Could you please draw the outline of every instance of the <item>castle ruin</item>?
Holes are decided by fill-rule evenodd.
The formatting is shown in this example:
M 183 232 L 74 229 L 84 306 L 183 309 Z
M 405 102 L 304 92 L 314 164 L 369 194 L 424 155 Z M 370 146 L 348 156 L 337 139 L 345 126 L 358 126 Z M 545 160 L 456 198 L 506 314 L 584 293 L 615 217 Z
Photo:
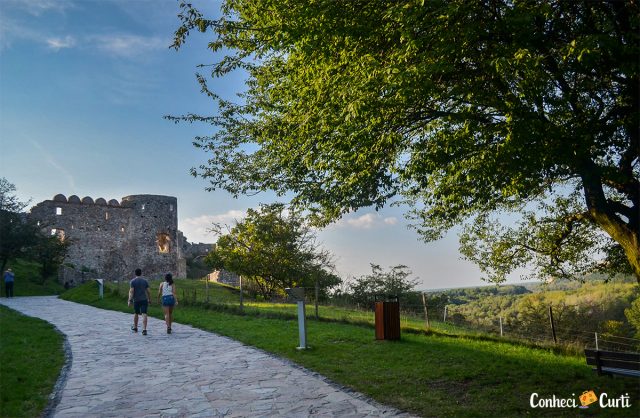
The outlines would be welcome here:
M 60 270 L 60 280 L 71 285 L 93 278 L 101 278 L 111 282 L 130 279 L 135 268 L 141 268 L 146 278 L 160 278 L 169 272 L 178 277 L 186 277 L 186 260 L 182 250 L 186 242 L 177 225 L 177 201 L 175 197 L 156 195 L 134 195 L 123 197 L 121 201 L 99 198 L 94 201 L 91 197 L 80 198 L 74 195 L 67 198 L 60 193 L 52 199 L 41 202 L 32 208 L 30 215 L 47 234 L 55 235 L 64 240 L 69 240 L 70 244 L 67 256 Z M 188 243 L 187 248 L 193 252 L 194 248 L 205 254 L 213 245 L 199 244 L 195 247 Z

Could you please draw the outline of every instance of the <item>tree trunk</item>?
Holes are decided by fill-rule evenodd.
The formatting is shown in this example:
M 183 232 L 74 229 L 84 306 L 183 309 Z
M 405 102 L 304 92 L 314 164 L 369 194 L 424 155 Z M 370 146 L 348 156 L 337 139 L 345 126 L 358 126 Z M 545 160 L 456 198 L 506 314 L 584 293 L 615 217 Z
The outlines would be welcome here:
M 622 247 L 638 283 L 640 285 L 640 232 L 631 225 L 638 225 L 637 215 L 632 214 L 633 219 L 629 219 L 628 223 L 618 216 L 615 211 L 607 200 L 602 187 L 602 179 L 597 166 L 590 161 L 584 164 L 584 169 L 581 175 L 584 191 L 585 199 L 589 215 L 593 221 L 615 241 Z M 638 208 L 638 202 L 632 202 L 632 208 Z
M 638 231 L 632 231 L 627 226 L 622 224 L 616 219 L 612 219 L 608 214 L 600 212 L 594 209 L 590 209 L 589 212 L 593 220 L 615 241 L 620 244 L 624 251 L 627 259 L 638 282 L 640 285 L 640 237 Z

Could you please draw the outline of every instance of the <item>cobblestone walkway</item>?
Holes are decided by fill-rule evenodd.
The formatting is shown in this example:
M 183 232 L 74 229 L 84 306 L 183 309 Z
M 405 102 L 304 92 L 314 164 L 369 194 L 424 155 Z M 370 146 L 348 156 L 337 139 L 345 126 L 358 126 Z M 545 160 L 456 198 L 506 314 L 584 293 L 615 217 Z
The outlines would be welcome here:
M 55 325 L 66 337 L 72 353 L 71 366 L 62 385 L 58 403 L 51 415 L 57 417 L 250 417 L 337 417 L 408 416 L 393 409 L 371 402 L 361 395 L 343 390 L 318 375 L 263 352 L 221 336 L 176 323 L 170 336 L 166 334 L 163 321 L 149 317 L 149 335 L 134 334 L 129 330 L 132 314 L 103 310 L 50 297 L 17 297 L 10 299 L 0 298 L 1 303 L 26 315 L 43 319 Z

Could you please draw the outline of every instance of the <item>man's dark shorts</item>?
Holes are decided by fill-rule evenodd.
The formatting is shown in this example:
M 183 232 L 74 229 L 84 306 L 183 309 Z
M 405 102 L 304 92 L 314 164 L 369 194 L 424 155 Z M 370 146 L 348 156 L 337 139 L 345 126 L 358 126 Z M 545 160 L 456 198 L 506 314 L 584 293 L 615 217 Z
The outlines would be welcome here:
M 134 312 L 137 314 L 147 314 L 148 302 L 149 301 L 145 300 L 143 301 L 134 301 Z

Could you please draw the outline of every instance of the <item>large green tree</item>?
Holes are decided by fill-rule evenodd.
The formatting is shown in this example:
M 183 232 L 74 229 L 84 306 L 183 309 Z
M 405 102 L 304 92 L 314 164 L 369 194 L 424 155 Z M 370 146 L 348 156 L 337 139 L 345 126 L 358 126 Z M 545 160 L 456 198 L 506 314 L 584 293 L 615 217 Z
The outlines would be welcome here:
M 44 234 L 41 226 L 30 220 L 24 209 L 28 206 L 28 202 L 22 202 L 15 194 L 16 190 L 15 185 L 11 183 L 5 178 L 0 178 L 0 271 L 4 271 L 5 266 L 11 259 L 20 258 L 30 259 L 39 262 L 41 267 L 41 283 L 45 282 L 47 278 L 56 272 L 58 267 L 63 261 L 68 249 L 69 242 L 60 240 L 58 236 L 49 236 Z
M 3 176 L 0 180 L 0 271 L 3 272 L 9 260 L 18 257 L 26 255 L 28 249 L 37 244 L 39 237 L 39 228 L 31 222 L 29 222 L 26 216 L 23 212 L 28 203 L 21 202 L 15 194 L 16 190 L 15 186 L 6 179 Z
M 314 232 L 301 217 L 292 212 L 287 212 L 282 204 L 263 205 L 258 209 L 249 209 L 245 218 L 236 222 L 234 226 L 217 225 L 214 228 L 220 235 L 214 248 L 204 259 L 210 267 L 229 270 L 253 280 L 264 297 L 269 298 L 289 287 L 314 287 L 317 282 L 323 293 L 328 289 L 340 283 L 340 279 L 330 271 L 334 268 L 329 253 L 318 246 Z
M 70 243 L 69 239 L 60 239 L 58 235 L 51 236 L 47 236 L 39 232 L 35 244 L 29 249 L 29 257 L 40 264 L 40 284 L 44 284 L 50 277 L 57 273 L 60 265 L 64 262 Z
M 394 200 L 410 205 L 409 216 L 425 240 L 436 240 L 455 225 L 465 224 L 461 250 L 469 258 L 478 262 L 491 280 L 501 281 L 517 267 L 534 266 L 544 275 L 578 277 L 586 271 L 632 271 L 640 282 L 639 67 L 640 7 L 637 1 L 461 0 L 355 0 L 351 1 L 225 0 L 219 19 L 208 19 L 188 4 L 181 4 L 181 25 L 175 33 L 174 48 L 180 48 L 192 30 L 213 33 L 209 48 L 221 59 L 209 66 L 214 82 L 235 70 L 246 72 L 246 89 L 236 101 L 221 97 L 207 75 L 197 74 L 203 91 L 217 101 L 218 111 L 213 117 L 190 114 L 169 119 L 207 122 L 216 126 L 212 136 L 196 138 L 194 144 L 209 153 L 209 161 L 192 172 L 211 181 L 210 189 L 224 189 L 235 195 L 270 190 L 288 197 L 324 225 L 359 207 L 381 207 Z M 517 214 L 508 224 L 495 222 L 506 214 Z

